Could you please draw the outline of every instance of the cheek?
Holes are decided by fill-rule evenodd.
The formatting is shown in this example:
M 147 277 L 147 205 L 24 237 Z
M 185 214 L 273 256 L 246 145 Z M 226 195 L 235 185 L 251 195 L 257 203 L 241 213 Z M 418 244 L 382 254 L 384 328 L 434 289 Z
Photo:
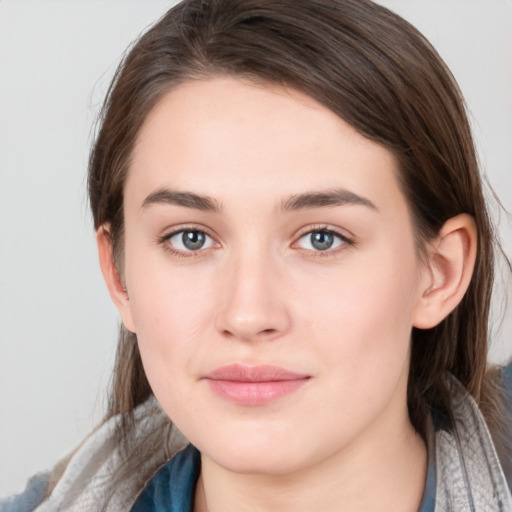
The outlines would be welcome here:
M 412 249 L 408 254 L 397 259 L 397 251 L 381 251 L 378 258 L 359 259 L 331 274 L 322 287 L 309 286 L 300 293 L 308 299 L 302 304 L 301 317 L 305 319 L 304 325 L 317 340 L 325 354 L 323 359 L 340 367 L 347 383 L 354 382 L 364 375 L 373 374 L 375 380 L 395 379 L 408 363 L 410 337 L 416 292 L 417 268 L 416 258 Z
M 170 256 L 164 249 L 148 239 L 143 228 L 134 227 L 126 232 L 126 253 L 125 268 L 127 289 L 129 293 L 132 313 L 138 337 L 156 345 L 166 340 L 170 341 L 183 330 L 189 335 L 190 326 L 201 327 L 199 320 L 207 315 L 205 308 L 209 307 L 208 294 L 212 290 L 206 283 L 208 279 L 203 270 L 191 266 L 184 261 L 183 265 L 170 262 Z
M 194 359 L 205 347 L 199 342 L 213 327 L 213 291 L 211 286 L 205 286 L 205 279 L 193 275 L 186 270 L 171 270 L 156 259 L 152 261 L 133 259 L 131 266 L 126 269 L 131 308 L 140 351 L 147 377 L 156 396 L 170 393 L 181 388 L 175 384 L 183 376 L 189 374 Z

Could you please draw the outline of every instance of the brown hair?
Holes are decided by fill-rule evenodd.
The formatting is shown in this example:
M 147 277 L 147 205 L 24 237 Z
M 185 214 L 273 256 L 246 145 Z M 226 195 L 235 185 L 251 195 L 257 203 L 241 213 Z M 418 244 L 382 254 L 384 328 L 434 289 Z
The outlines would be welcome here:
M 365 136 L 390 150 L 399 162 L 400 179 L 414 222 L 419 250 L 437 233 L 446 220 L 460 213 L 469 213 L 474 217 L 478 232 L 478 253 L 473 277 L 468 290 L 459 306 L 439 325 L 429 330 L 413 330 L 408 399 L 410 418 L 416 429 L 423 433 L 425 419 L 430 410 L 443 408 L 446 392 L 442 377 L 445 372 L 451 372 L 481 404 L 491 422 L 495 422 L 497 405 L 492 402 L 491 381 L 486 380 L 489 306 L 492 288 L 495 239 L 484 200 L 475 150 L 462 96 L 454 78 L 430 43 L 410 24 L 385 8 L 366 0 L 185 0 L 171 10 L 138 40 L 119 67 L 108 93 L 102 112 L 101 127 L 90 156 L 89 179 L 90 202 L 96 228 L 106 224 L 111 235 L 117 262 L 122 269 L 123 189 L 134 143 L 147 114 L 165 93 L 186 81 L 224 74 L 295 88 L 306 93 L 333 111 Z M 123 413 L 127 419 L 135 407 L 152 395 L 138 351 L 136 336 L 121 328 L 109 415 Z M 128 434 L 130 426 L 127 420 L 122 434 Z

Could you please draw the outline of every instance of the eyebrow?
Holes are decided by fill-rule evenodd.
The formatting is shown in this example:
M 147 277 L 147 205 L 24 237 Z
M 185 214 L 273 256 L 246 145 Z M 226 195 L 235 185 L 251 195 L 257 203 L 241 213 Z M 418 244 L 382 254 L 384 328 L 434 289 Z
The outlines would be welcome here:
M 143 209 L 155 204 L 163 204 L 180 206 L 203 211 L 213 212 L 217 213 L 221 211 L 221 206 L 216 200 L 210 197 L 190 192 L 183 191 L 179 191 L 163 188 L 155 191 L 148 195 L 144 200 L 142 204 Z
M 337 206 L 350 205 L 362 205 L 378 212 L 376 205 L 370 200 L 346 189 L 332 189 L 334 190 L 308 192 L 294 195 L 287 200 L 282 204 L 282 211 L 287 212 L 308 209 Z
M 287 212 L 308 209 L 337 206 L 350 205 L 362 205 L 378 212 L 378 209 L 372 201 L 346 189 L 332 189 L 334 190 L 306 192 L 294 195 L 282 203 L 282 211 Z M 148 195 L 144 200 L 142 204 L 142 208 L 146 208 L 154 204 L 163 204 L 180 206 L 198 210 L 219 213 L 221 210 L 221 206 L 217 200 L 211 197 L 190 192 L 173 190 L 164 188 L 155 191 Z

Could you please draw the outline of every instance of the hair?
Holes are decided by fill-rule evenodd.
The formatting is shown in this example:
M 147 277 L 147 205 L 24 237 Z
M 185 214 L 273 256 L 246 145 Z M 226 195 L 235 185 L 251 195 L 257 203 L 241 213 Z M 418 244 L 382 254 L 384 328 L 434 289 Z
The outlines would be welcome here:
M 365 136 L 389 150 L 398 162 L 399 180 L 412 217 L 419 255 L 448 219 L 464 212 L 474 217 L 478 236 L 477 258 L 471 283 L 459 306 L 436 327 L 426 330 L 413 329 L 407 404 L 412 425 L 424 436 L 426 415 L 445 408 L 447 392 L 443 378 L 447 371 L 456 377 L 481 406 L 492 429 L 499 424 L 500 413 L 493 380 L 486 374 L 488 343 L 488 321 L 494 272 L 494 248 L 498 247 L 485 203 L 476 154 L 463 97 L 451 73 L 430 43 L 409 23 L 387 9 L 367 0 L 185 0 L 171 9 L 135 43 L 119 67 L 112 82 L 101 113 L 98 134 L 90 156 L 88 185 L 95 228 L 106 227 L 112 241 L 116 263 L 122 274 L 123 246 L 123 190 L 135 141 L 146 116 L 165 94 L 187 81 L 219 76 L 229 76 L 301 90 L 331 110 Z M 108 417 L 119 414 L 124 417 L 119 438 L 129 439 L 131 415 L 135 407 L 152 395 L 138 349 L 136 335 L 121 327 L 116 359 Z

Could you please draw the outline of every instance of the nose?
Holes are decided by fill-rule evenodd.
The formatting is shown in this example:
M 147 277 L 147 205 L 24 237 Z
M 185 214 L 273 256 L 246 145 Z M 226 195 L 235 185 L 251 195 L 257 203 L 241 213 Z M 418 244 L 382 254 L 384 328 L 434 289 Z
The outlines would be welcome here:
M 273 340 L 283 335 L 290 327 L 290 317 L 286 302 L 281 270 L 276 262 L 272 260 L 271 256 L 252 251 L 249 255 L 238 255 L 230 265 L 229 270 L 222 281 L 221 308 L 216 319 L 216 328 L 223 336 L 244 341 L 267 340 Z

